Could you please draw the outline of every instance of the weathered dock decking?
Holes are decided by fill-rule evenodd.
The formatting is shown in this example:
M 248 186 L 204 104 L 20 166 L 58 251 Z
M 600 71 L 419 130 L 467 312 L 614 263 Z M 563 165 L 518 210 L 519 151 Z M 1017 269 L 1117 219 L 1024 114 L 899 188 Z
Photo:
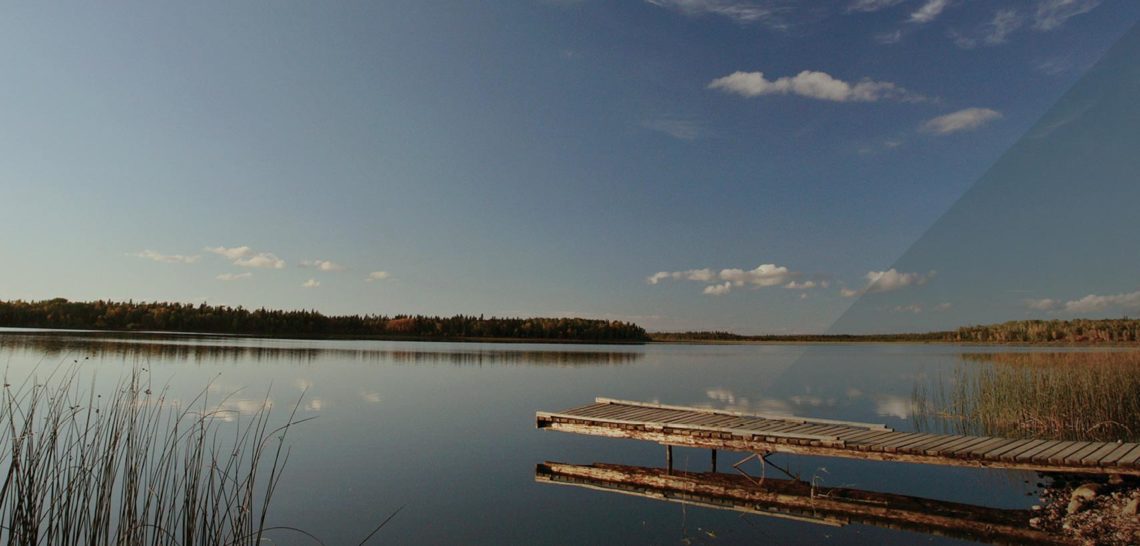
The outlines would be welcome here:
M 665 445 L 748 452 L 761 454 L 784 453 L 940 465 L 1005 468 L 1050 472 L 1140 475 L 1140 443 L 1124 443 L 1013 439 L 1009 438 L 898 432 L 883 425 L 809 418 L 756 414 L 598 398 L 594 403 L 554 413 L 538 412 L 535 417 L 538 428 L 582 434 L 653 441 Z
M 924 498 L 839 487 L 833 488 L 795 480 L 767 479 L 759 482 L 742 475 L 669 471 L 665 469 L 606 464 L 580 465 L 548 462 L 536 466 L 535 477 L 536 482 L 578 487 L 684 504 L 839 527 L 851 524 L 860 524 L 911 531 L 995 544 L 1067 544 L 1066 539 L 1032 528 L 1029 523 L 1034 511 L 993 508 Z

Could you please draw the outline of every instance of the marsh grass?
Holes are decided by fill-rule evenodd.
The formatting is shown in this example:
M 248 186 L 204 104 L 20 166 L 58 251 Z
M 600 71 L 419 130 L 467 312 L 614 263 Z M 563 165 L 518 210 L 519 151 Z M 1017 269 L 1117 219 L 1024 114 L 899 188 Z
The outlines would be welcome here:
M 0 541 L 6 544 L 83 545 L 252 545 L 262 543 L 268 531 L 307 533 L 296 529 L 266 526 L 266 516 L 289 454 L 284 442 L 292 428 L 304 420 L 296 420 L 297 404 L 281 426 L 271 426 L 269 397 L 253 415 L 236 415 L 207 400 L 208 388 L 187 404 L 167 399 L 167 390 L 152 391 L 145 370 L 136 369 L 103 397 L 93 377 L 89 385 L 80 380 L 79 366 L 62 368 L 41 382 L 31 378 L 16 387 L 5 381 L 0 400 L 0 469 L 4 474 L 0 492 Z
M 1140 351 L 1124 352 L 1087 352 L 963 354 L 963 361 L 950 375 L 936 378 L 931 382 L 915 384 L 914 397 L 916 427 L 920 430 L 1026 438 L 1102 441 L 1137 441 L 1140 437 Z

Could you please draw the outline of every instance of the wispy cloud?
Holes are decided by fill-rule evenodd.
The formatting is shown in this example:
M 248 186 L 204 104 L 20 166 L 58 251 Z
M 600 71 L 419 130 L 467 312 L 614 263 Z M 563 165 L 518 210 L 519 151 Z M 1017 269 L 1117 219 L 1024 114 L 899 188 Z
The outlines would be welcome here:
M 222 246 L 216 247 L 206 247 L 205 250 L 209 252 L 217 254 L 231 260 L 236 260 L 252 254 L 253 252 L 251 248 L 247 246 L 231 247 L 229 248 Z
M 893 31 L 875 34 L 872 38 L 877 42 L 885 45 L 898 43 L 902 38 L 903 32 L 900 30 Z
M 1035 13 L 1033 28 L 1040 31 L 1048 31 L 1056 29 L 1062 26 L 1071 18 L 1088 12 L 1100 5 L 1101 0 L 1040 0 Z
M 847 7 L 847 12 L 876 12 L 896 5 L 906 0 L 854 0 Z
M 1076 300 L 1067 301 L 1064 305 L 1065 311 L 1077 313 L 1084 313 L 1102 311 L 1114 308 L 1125 309 L 1140 309 L 1140 291 L 1111 295 L 1099 295 L 1091 294 Z
M 905 144 L 905 140 L 898 138 L 888 138 L 877 142 L 867 143 L 859 146 L 857 150 L 860 155 L 874 155 L 885 152 L 896 150 Z
M 910 287 L 924 285 L 937 275 L 933 270 L 927 273 L 907 272 L 900 272 L 892 268 L 885 271 L 869 271 L 864 277 L 865 283 L 862 289 L 857 290 L 844 287 L 840 289 L 840 296 L 848 298 L 870 293 L 881 293 L 899 290 Z M 916 312 L 914 309 L 907 309 Z
M 984 23 L 968 36 L 951 31 L 951 36 L 958 47 L 965 49 L 972 49 L 980 45 L 995 46 L 1007 42 L 1008 36 L 1020 28 L 1026 19 L 1014 9 L 997 10 L 992 19 Z
M 1071 57 L 1064 56 L 1040 59 L 1033 63 L 1034 70 L 1050 76 L 1057 76 L 1073 69 L 1074 63 Z
M 925 274 L 913 272 L 900 272 L 892 268 L 885 271 L 869 271 L 865 276 L 867 283 L 865 290 L 868 293 L 880 293 L 893 291 L 914 286 L 920 286 L 925 284 L 937 274 L 934 270 Z
M 944 10 L 950 4 L 949 0 L 928 0 L 917 10 L 912 12 L 908 20 L 913 23 L 924 24 L 934 21 Z
M 302 288 L 315 288 L 321 286 L 321 282 L 315 279 L 310 278 L 302 284 Z
M 200 259 L 200 255 L 168 255 L 147 249 L 130 255 L 162 263 L 187 264 L 195 263 Z
M 771 80 L 767 79 L 762 72 L 748 72 L 738 71 L 730 75 L 715 79 L 708 84 L 707 88 L 720 90 L 749 98 L 765 95 L 796 95 L 814 99 L 838 102 L 875 102 L 881 100 L 894 100 L 912 102 L 927 100 L 924 96 L 911 92 L 891 82 L 883 82 L 866 79 L 851 83 L 836 78 L 824 72 L 805 70 L 794 76 L 786 76 Z
M 1040 311 L 1078 313 L 1090 313 L 1111 310 L 1135 310 L 1140 309 L 1140 291 L 1106 295 L 1090 294 L 1078 299 L 1063 301 L 1051 298 L 1031 299 L 1022 300 L 1025 307 L 1029 309 Z
M 992 109 L 971 107 L 948 114 L 936 117 L 924 123 L 919 129 L 924 132 L 942 135 L 977 129 L 988 123 L 1001 118 L 1003 114 Z
M 287 266 L 285 262 L 272 253 L 266 252 L 255 253 L 249 246 L 234 247 L 230 248 L 220 246 L 218 247 L 207 247 L 205 250 L 225 257 L 230 260 L 233 264 L 241 267 L 281 269 Z
M 215 279 L 222 281 L 234 281 L 252 278 L 253 274 L 249 272 L 244 272 L 242 273 L 225 273 L 217 275 Z
M 372 282 L 385 280 L 390 278 L 390 274 L 386 271 L 374 271 L 369 273 L 365 280 L 367 282 Z
M 911 304 L 907 305 L 894 306 L 893 310 L 894 312 L 903 313 L 910 313 L 917 314 L 923 312 L 923 306 L 920 304 Z
M 769 0 L 762 2 L 755 2 L 743 0 L 645 0 L 650 4 L 660 7 L 692 16 L 711 15 L 722 16 L 743 24 L 763 22 L 779 26 L 784 26 L 777 15 L 790 11 L 791 7 L 782 2 Z
M 1033 310 L 1046 311 L 1054 310 L 1062 306 L 1060 301 L 1048 298 L 1044 298 L 1040 299 L 1027 299 L 1023 302 L 1026 307 Z
M 655 273 L 645 279 L 652 286 L 666 280 L 683 280 L 709 284 L 701 292 L 708 295 L 724 295 L 730 293 L 733 288 L 746 287 L 759 288 L 783 285 L 788 288 L 802 290 L 816 287 L 817 283 L 813 281 L 805 281 L 797 284 L 795 279 L 801 275 L 786 267 L 773 264 L 763 264 L 751 270 L 745 270 L 741 268 L 729 268 L 718 271 L 708 268 L 669 272 L 665 271 Z
M 665 134 L 679 140 L 692 141 L 701 137 L 706 133 L 703 125 L 696 121 L 680 119 L 663 118 L 643 121 L 642 126 L 647 129 Z
M 319 270 L 329 272 L 345 270 L 345 267 L 339 264 L 326 260 L 306 260 L 299 263 L 299 266 L 303 268 L 314 268 Z

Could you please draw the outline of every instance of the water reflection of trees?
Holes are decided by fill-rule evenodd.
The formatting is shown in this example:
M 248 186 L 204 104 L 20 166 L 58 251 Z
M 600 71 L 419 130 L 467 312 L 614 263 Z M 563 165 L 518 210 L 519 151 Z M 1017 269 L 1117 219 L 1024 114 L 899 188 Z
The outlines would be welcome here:
M 1025 438 L 1110 441 L 1140 441 L 1140 351 L 1119 352 L 1019 352 L 962 354 L 962 361 L 950 373 L 918 382 L 914 388 L 915 424 L 919 430 Z
M 484 366 L 507 365 L 530 366 L 592 366 L 628 364 L 644 358 L 644 353 L 632 351 L 598 351 L 514 350 L 506 348 L 484 349 L 424 350 L 401 349 L 271 345 L 258 345 L 245 338 L 191 337 L 185 336 L 107 337 L 101 336 L 0 334 L 0 351 L 28 351 L 38 353 L 48 360 L 85 357 L 97 358 L 114 357 L 132 361 L 156 362 L 165 361 L 204 363 L 284 361 L 295 364 L 310 364 L 326 359 L 398 364 Z

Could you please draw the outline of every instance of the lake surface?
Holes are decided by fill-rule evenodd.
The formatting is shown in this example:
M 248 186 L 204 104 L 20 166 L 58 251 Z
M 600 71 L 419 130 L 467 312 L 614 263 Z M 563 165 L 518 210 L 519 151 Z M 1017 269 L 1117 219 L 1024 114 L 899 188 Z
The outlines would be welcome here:
M 191 400 L 208 386 L 209 396 L 237 415 L 258 409 L 267 397 L 275 415 L 284 415 L 300 400 L 298 418 L 317 416 L 290 432 L 291 454 L 268 523 L 304 529 L 331 544 L 356 544 L 393 510 L 405 507 L 370 543 L 665 544 L 805 543 L 956 544 L 962 540 L 856 524 L 839 527 L 697 507 L 535 481 L 535 465 L 548 460 L 580 464 L 596 462 L 655 467 L 664 465 L 664 448 L 645 442 L 598 438 L 535 430 L 534 411 L 564 409 L 592 401 L 595 396 L 882 423 L 900 430 L 915 430 L 914 397 L 916 386 L 955 377 L 954 370 L 983 365 L 962 355 L 1032 351 L 1024 348 L 905 344 L 759 345 L 657 345 L 635 346 L 443 343 L 258 339 L 205 336 L 130 336 L 100 333 L 43 333 L 9 330 L 0 332 L 0 359 L 10 383 L 48 374 L 60 365 L 74 365 L 104 389 L 135 369 L 145 369 L 153 386 L 169 388 L 168 400 Z M 777 455 L 771 459 L 822 486 L 841 486 L 1003 508 L 1027 508 L 1036 502 L 1036 474 L 1021 472 L 953 468 Z M 704 471 L 709 467 L 708 451 L 677 448 L 674 455 L 676 469 Z M 274 536 L 274 544 L 310 544 L 309 539 L 283 532 Z M 721 453 L 721 471 L 744 454 Z

